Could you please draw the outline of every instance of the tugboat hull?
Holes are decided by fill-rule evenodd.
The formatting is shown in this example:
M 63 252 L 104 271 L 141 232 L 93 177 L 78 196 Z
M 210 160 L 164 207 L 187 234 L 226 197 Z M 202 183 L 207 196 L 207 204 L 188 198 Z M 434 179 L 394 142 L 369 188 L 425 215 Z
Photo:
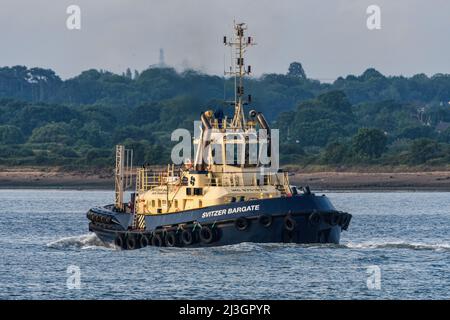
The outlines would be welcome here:
M 335 210 L 327 197 L 311 194 L 280 198 L 266 199 L 232 203 L 228 204 L 181 212 L 149 215 L 145 215 L 145 229 L 131 230 L 133 215 L 128 213 L 115 212 L 112 206 L 91 209 L 87 214 L 90 220 L 89 229 L 97 234 L 100 239 L 107 243 L 113 243 L 124 249 L 136 249 L 147 245 L 177 247 L 193 247 L 229 245 L 244 242 L 269 243 L 326 243 L 339 244 L 341 231 L 347 229 L 352 216 L 347 213 Z

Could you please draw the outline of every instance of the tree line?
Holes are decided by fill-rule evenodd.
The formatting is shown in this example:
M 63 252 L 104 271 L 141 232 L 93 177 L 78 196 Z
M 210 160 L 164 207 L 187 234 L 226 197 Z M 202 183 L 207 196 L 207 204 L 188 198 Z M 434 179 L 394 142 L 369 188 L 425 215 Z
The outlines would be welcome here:
M 208 109 L 220 109 L 231 116 L 233 109 L 223 102 L 234 95 L 234 80 L 188 70 L 180 73 L 171 68 L 152 68 L 132 74 L 130 70 L 121 75 L 101 70 L 88 70 L 71 79 L 62 80 L 51 70 L 16 66 L 0 68 L 0 163 L 8 165 L 59 165 L 71 167 L 90 166 L 109 166 L 113 164 L 114 144 L 123 143 L 135 149 L 136 163 L 164 163 L 170 161 L 170 133 L 177 128 L 193 129 L 192 121 L 198 119 L 201 112 Z M 372 68 L 357 76 L 351 75 L 339 78 L 330 84 L 308 78 L 300 63 L 292 63 L 286 74 L 266 74 L 258 78 L 247 79 L 245 83 L 246 92 L 252 94 L 252 104 L 246 110 L 255 109 L 264 113 L 274 128 L 279 128 L 281 136 L 281 160 L 283 164 L 343 166 L 362 165 L 407 165 L 441 166 L 450 164 L 450 75 L 438 74 L 431 77 L 421 74 L 408 78 L 400 76 L 387 77 Z

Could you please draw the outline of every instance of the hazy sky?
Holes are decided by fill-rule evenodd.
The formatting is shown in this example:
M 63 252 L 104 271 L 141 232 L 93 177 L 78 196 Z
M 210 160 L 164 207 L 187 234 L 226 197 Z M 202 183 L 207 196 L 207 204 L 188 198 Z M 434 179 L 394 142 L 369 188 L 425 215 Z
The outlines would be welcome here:
M 249 28 L 248 33 L 254 37 L 259 45 L 250 49 L 247 57 L 256 75 L 272 72 L 285 73 L 290 62 L 301 61 L 308 76 L 319 79 L 333 79 L 340 75 L 359 74 L 369 67 L 374 67 L 386 75 L 410 75 L 423 72 L 429 75 L 437 73 L 450 73 L 450 0 L 251 0 L 46 0 L 0 0 L 0 66 L 25 65 L 31 67 L 36 66 L 54 69 L 62 78 L 72 77 L 89 68 L 105 69 L 120 73 L 127 68 L 142 70 L 158 62 L 159 48 L 164 48 L 166 62 L 178 68 L 188 65 L 208 73 L 223 74 L 224 58 L 229 62 L 229 51 L 222 46 L 222 36 L 231 34 L 233 19 L 247 22 Z M 366 26 L 366 7 L 374 3 L 381 7 L 381 30 L 368 30 Z M 81 30 L 67 30 L 66 25 L 66 9 L 71 3 L 81 7 Z

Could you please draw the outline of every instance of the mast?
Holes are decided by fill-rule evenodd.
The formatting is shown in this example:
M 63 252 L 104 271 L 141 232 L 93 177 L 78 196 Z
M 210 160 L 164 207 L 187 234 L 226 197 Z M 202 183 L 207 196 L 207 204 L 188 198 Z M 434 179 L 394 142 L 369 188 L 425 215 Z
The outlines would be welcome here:
M 228 42 L 226 35 L 224 38 L 224 45 L 229 46 L 234 50 L 234 59 L 232 56 L 232 65 L 229 72 L 225 72 L 225 75 L 232 75 L 235 79 L 235 100 L 231 103 L 235 106 L 235 110 L 231 125 L 234 129 L 241 129 L 245 130 L 247 126 L 243 106 L 251 102 L 251 96 L 249 95 L 245 102 L 243 98 L 244 90 L 243 79 L 245 75 L 249 75 L 251 72 L 251 66 L 249 65 L 245 68 L 244 54 L 245 54 L 247 47 L 255 45 L 251 36 L 246 38 L 245 40 L 244 31 L 248 29 L 246 23 L 234 23 L 235 35 Z

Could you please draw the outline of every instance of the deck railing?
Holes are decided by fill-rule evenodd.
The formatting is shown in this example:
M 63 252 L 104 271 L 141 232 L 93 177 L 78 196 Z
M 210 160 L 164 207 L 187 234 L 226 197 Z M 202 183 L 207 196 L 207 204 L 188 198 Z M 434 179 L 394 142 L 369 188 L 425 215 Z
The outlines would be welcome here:
M 289 181 L 287 172 L 283 172 L 282 176 L 273 173 L 263 174 L 259 171 L 255 171 L 253 172 L 247 172 L 243 173 L 239 172 L 222 172 L 215 174 L 210 174 L 206 177 L 205 186 L 220 187 L 260 186 L 265 186 L 272 185 L 278 187 L 289 187 Z M 147 168 L 137 169 L 136 180 L 136 190 L 139 192 L 147 191 L 159 186 L 167 186 L 175 188 L 176 187 L 189 184 L 187 176 L 180 171 L 171 170 L 163 171 L 157 171 Z
M 147 168 L 141 168 L 137 169 L 136 180 L 136 190 L 140 192 L 150 190 L 157 186 L 174 185 L 180 185 L 181 177 L 179 172 L 161 171 L 157 171 Z

